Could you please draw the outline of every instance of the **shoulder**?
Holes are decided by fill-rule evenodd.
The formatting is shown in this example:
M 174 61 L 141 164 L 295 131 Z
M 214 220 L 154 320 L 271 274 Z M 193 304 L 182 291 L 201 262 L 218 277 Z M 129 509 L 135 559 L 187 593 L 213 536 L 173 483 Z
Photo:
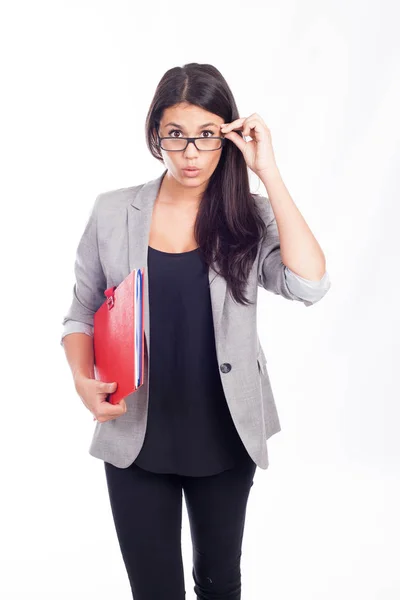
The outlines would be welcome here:
M 98 211 L 107 212 L 122 209 L 128 206 L 133 200 L 138 192 L 145 184 L 143 183 L 138 185 L 126 187 L 105 191 L 98 194 L 95 201 L 95 207 Z

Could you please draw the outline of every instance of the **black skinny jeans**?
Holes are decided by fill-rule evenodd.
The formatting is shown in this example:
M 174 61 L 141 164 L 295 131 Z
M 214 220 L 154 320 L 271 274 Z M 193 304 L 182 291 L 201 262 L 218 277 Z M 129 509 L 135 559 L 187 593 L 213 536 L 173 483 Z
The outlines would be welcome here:
M 184 491 L 193 547 L 193 568 L 194 590 L 199 600 L 241 600 L 241 579 L 240 560 L 247 502 L 257 465 L 250 458 L 245 463 L 215 475 L 199 477 L 183 476 L 172 474 L 159 474 L 146 471 L 133 463 L 124 470 L 104 461 L 106 477 L 112 512 L 119 543 L 129 580 L 134 600 L 185 600 L 186 596 L 181 548 L 182 504 L 182 490 Z

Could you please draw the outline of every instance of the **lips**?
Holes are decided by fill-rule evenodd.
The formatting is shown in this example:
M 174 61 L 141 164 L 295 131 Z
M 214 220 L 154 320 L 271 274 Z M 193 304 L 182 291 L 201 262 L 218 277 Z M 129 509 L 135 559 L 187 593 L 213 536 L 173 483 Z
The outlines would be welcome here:
M 184 168 L 183 171 L 184 176 L 188 178 L 192 178 L 197 177 L 200 171 L 200 170 L 196 168 L 194 169 Z

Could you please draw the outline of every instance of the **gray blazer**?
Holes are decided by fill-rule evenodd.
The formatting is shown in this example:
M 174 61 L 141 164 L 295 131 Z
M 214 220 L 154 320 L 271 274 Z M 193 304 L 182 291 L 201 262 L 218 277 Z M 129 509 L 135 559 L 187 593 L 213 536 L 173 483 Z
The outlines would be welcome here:
M 238 433 L 253 461 L 262 469 L 267 469 L 269 462 L 266 440 L 281 429 L 267 368 L 266 358 L 260 343 L 256 326 L 256 306 L 258 286 L 291 300 L 300 301 L 307 307 L 313 305 L 323 297 L 331 286 L 328 273 L 319 281 L 311 281 L 296 275 L 282 264 L 278 231 L 271 205 L 267 197 L 252 194 L 269 229 L 265 241 L 259 243 L 258 254 L 251 270 L 245 292 L 254 305 L 244 306 L 235 302 L 227 291 L 226 280 L 209 266 L 209 282 L 219 371 L 228 406 Z M 135 267 L 147 267 L 148 244 L 153 206 L 165 171 L 159 177 L 146 183 L 102 193 L 97 196 L 77 249 L 72 303 L 62 322 L 63 328 L 61 340 L 62 346 L 64 336 L 74 332 L 83 332 L 93 337 L 93 315 L 105 300 L 104 289 L 118 285 Z M 96 424 L 89 450 L 91 455 L 124 469 L 136 459 L 144 441 L 148 409 L 150 343 L 148 277 L 145 277 L 144 295 L 145 317 L 145 350 L 144 383 L 138 390 L 126 397 L 127 412 L 115 419 Z

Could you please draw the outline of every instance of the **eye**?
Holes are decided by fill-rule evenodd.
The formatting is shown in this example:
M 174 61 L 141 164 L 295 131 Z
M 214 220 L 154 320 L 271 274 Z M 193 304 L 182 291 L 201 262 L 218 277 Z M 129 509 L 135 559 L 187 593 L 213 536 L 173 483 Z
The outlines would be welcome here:
M 214 132 L 210 130 L 203 130 L 203 132 L 210 133 L 212 137 L 213 134 L 214 136 Z M 206 136 L 209 137 L 211 136 Z
M 179 132 L 179 130 L 175 129 L 176 130 L 172 130 L 168 132 L 168 136 L 172 136 L 170 135 L 176 132 L 180 133 Z M 173 136 L 171 137 L 175 137 L 177 136 Z
M 173 135 L 172 134 L 176 132 L 179 133 L 181 132 L 179 131 L 181 130 L 175 129 L 168 132 L 168 136 L 173 137 L 178 137 Z M 203 130 L 202 133 L 206 132 L 211 134 L 212 137 L 213 134 L 214 136 L 214 132 L 211 130 Z M 205 137 L 210 137 L 210 136 L 207 136 Z

